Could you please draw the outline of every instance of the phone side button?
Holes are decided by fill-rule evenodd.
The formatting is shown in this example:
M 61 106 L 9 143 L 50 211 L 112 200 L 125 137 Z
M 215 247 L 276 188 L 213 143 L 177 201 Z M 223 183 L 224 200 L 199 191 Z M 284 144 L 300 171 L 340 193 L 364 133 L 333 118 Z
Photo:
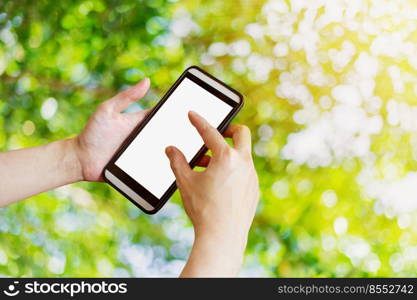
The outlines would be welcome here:
M 139 204 L 145 209 L 151 211 L 155 208 L 152 206 L 145 200 L 136 193 L 124 183 L 110 172 L 111 171 L 105 170 L 104 175 L 104 176 L 116 186 L 119 188 L 131 198 Z

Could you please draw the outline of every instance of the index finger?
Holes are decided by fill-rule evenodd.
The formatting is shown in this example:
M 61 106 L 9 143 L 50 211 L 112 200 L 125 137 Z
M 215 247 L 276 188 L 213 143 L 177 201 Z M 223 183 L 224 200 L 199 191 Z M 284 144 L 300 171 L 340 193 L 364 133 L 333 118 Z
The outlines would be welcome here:
M 249 129 L 247 126 L 235 124 L 230 124 L 232 125 L 229 125 L 224 133 L 224 136 L 227 137 L 232 138 L 235 150 L 236 149 L 247 153 L 251 153 L 251 134 Z
M 188 115 L 191 123 L 195 127 L 202 138 L 204 142 L 208 149 L 212 150 L 213 154 L 214 153 L 220 152 L 224 147 L 228 147 L 228 145 L 218 130 L 212 126 L 202 117 L 194 111 L 190 111 Z

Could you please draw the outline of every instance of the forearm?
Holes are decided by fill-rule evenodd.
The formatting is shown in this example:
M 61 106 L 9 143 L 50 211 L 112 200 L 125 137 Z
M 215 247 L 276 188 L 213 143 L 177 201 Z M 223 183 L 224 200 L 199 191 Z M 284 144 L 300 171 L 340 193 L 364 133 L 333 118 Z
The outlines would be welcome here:
M 50 143 L 42 146 L 0 153 L 0 207 L 4 206 L 40 193 L 63 185 L 82 180 L 81 169 L 76 153 L 74 139 L 68 139 Z
M 238 274 L 242 265 L 246 241 L 237 241 L 233 238 L 229 239 L 225 238 L 221 240 L 215 237 L 205 236 L 201 237 L 196 237 L 190 256 L 180 276 L 181 277 L 236 277 Z

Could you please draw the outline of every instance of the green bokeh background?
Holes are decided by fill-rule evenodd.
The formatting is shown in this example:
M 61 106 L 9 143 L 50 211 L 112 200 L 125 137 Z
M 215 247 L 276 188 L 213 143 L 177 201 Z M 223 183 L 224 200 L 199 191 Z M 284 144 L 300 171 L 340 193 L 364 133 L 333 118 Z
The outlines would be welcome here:
M 146 76 L 152 80 L 152 88 L 143 101 L 131 107 L 137 109 L 153 106 L 187 66 L 197 64 L 245 94 L 246 105 L 235 121 L 250 126 L 253 137 L 255 163 L 260 179 L 261 199 L 250 235 L 242 276 L 331 276 L 416 276 L 417 264 L 417 191 L 414 186 L 417 152 L 416 118 L 417 64 L 415 58 L 417 37 L 416 4 L 412 1 L 318 1 L 250 0 L 220 1 L 186 0 L 112 1 L 108 0 L 58 1 L 0 0 L 0 150 L 4 151 L 33 146 L 76 135 L 82 128 L 99 103 Z M 193 230 L 182 208 L 178 193 L 156 216 L 146 216 L 106 184 L 82 182 L 39 195 L 0 210 L 0 276 L 177 276 L 187 258 L 193 239 Z M 335 88 L 345 85 L 341 93 Z

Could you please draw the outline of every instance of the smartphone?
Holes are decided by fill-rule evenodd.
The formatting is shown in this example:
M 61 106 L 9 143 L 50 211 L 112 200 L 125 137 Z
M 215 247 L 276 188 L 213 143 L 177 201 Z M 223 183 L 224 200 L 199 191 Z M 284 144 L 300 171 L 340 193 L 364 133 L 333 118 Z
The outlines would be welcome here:
M 154 214 L 163 206 L 176 190 L 175 177 L 165 152 L 166 147 L 173 145 L 182 151 L 192 168 L 207 150 L 201 137 L 188 119 L 188 112 L 192 110 L 204 117 L 212 126 L 223 132 L 243 105 L 243 98 L 240 93 L 196 66 L 186 69 L 164 96 L 140 124 L 135 128 L 109 162 L 104 169 L 103 174 L 104 180 L 147 214 Z

